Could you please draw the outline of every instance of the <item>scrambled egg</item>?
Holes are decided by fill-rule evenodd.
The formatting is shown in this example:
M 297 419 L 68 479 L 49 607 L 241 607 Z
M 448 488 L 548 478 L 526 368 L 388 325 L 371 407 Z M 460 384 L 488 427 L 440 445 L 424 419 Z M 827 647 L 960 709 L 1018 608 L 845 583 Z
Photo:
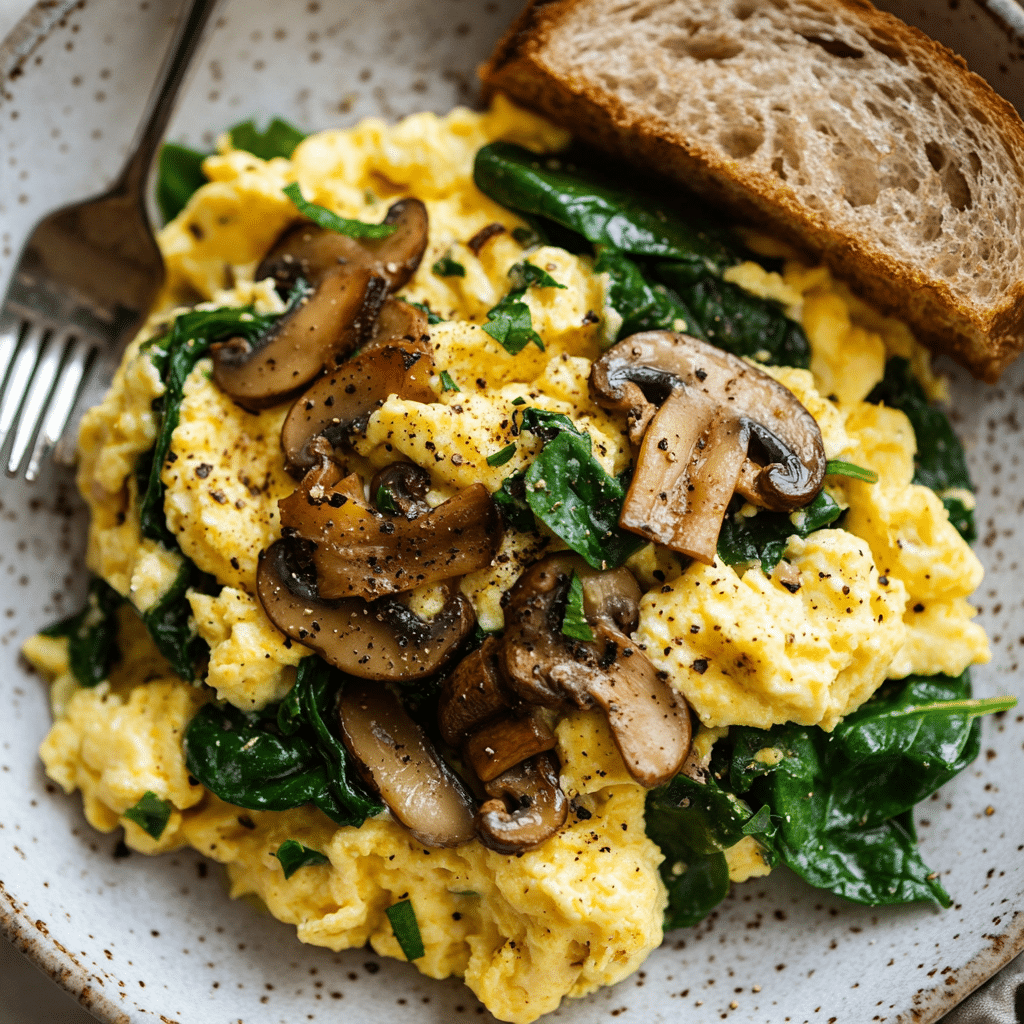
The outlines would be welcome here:
M 213 695 L 248 711 L 283 698 L 306 651 L 284 641 L 254 596 L 257 555 L 280 535 L 277 502 L 295 488 L 284 470 L 277 438 L 287 405 L 255 415 L 241 409 L 212 383 L 206 359 L 189 376 L 164 478 L 167 522 L 185 555 L 222 585 L 217 596 L 189 593 L 197 631 L 212 649 L 205 691 L 175 677 L 127 606 L 120 611 L 124 659 L 99 687 L 77 688 L 68 669 L 66 641 L 36 636 L 24 652 L 53 682 L 54 725 L 41 750 L 47 771 L 66 791 L 81 790 L 89 823 L 106 832 L 122 825 L 129 845 L 148 854 L 189 845 L 228 866 L 232 895 L 255 894 L 303 940 L 337 950 L 369 943 L 381 954 L 402 957 L 384 910 L 408 894 L 427 952 L 415 965 L 430 977 L 460 976 L 498 1018 L 522 1023 L 631 973 L 661 941 L 665 891 L 657 871 L 662 855 L 644 833 L 644 790 L 627 774 L 601 714 L 565 715 L 556 728 L 563 786 L 574 807 L 566 827 L 539 850 L 507 858 L 474 842 L 454 849 L 425 849 L 386 813 L 355 828 L 340 828 L 315 809 L 240 813 L 190 780 L 180 738 L 194 712 Z M 695 709 L 703 724 L 698 740 L 709 749 L 720 727 L 795 722 L 830 729 L 888 678 L 940 672 L 952 674 L 988 658 L 987 642 L 966 599 L 981 579 L 981 567 L 930 490 L 912 484 L 914 433 L 903 414 L 862 401 L 882 376 L 886 357 L 904 354 L 934 397 L 943 387 L 905 327 L 868 309 L 821 269 L 788 260 L 781 276 L 748 262 L 728 274 L 748 290 L 780 300 L 803 323 L 813 347 L 811 370 L 770 370 L 810 409 L 822 428 L 827 455 L 877 470 L 878 484 L 833 476 L 829 492 L 848 511 L 845 526 L 791 541 L 786 555 L 803 583 L 794 594 L 774 575 L 691 563 L 649 544 L 629 562 L 646 592 L 636 638 Z M 566 288 L 530 288 L 525 299 L 544 345 L 510 355 L 481 329 L 487 311 L 509 290 L 507 271 L 525 253 L 510 231 L 521 222 L 477 192 L 470 175 L 474 152 L 489 140 L 506 139 L 547 151 L 565 144 L 566 134 L 498 99 L 489 113 L 419 114 L 391 127 L 375 120 L 308 138 L 290 159 L 265 162 L 225 145 L 204 164 L 210 180 L 160 236 L 168 271 L 165 296 L 147 331 L 153 334 L 180 305 L 253 303 L 261 313 L 281 310 L 271 283 L 251 281 L 257 264 L 296 212 L 281 188 L 298 179 L 306 197 L 350 217 L 378 221 L 393 198 L 415 194 L 429 207 L 430 241 L 419 270 L 402 293 L 447 318 L 432 329 L 435 364 L 459 385 L 426 404 L 390 397 L 372 417 L 350 467 L 367 473 L 402 456 L 430 471 L 432 505 L 479 480 L 493 490 L 534 457 L 539 443 L 520 436 L 512 461 L 494 468 L 486 458 L 510 443 L 515 400 L 567 415 L 591 435 L 597 460 L 612 474 L 630 465 L 624 423 L 590 402 L 587 377 L 612 327 L 603 319 L 605 282 L 586 257 L 544 247 L 528 256 Z M 181 558 L 140 535 L 135 464 L 156 439 L 152 404 L 164 387 L 138 342 L 129 349 L 108 396 L 83 422 L 79 483 L 92 511 L 87 563 L 143 613 L 175 579 Z M 495 563 L 461 582 L 484 629 L 502 628 L 501 596 L 524 568 L 557 542 L 508 530 Z M 148 790 L 171 803 L 174 813 L 158 841 L 123 816 Z M 273 852 L 288 837 L 324 852 L 330 861 L 285 878 Z M 755 841 L 749 837 L 727 854 L 734 881 L 767 872 Z M 475 254 L 465 242 L 494 221 L 507 228 Z M 464 277 L 438 277 L 430 266 L 446 253 L 465 267 Z

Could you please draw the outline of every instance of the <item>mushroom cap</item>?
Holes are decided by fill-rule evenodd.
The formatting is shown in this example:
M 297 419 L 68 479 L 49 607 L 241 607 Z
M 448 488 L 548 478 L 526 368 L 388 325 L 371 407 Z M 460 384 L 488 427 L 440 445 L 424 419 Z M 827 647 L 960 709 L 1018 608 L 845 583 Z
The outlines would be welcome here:
M 395 695 L 385 686 L 360 680 L 349 682 L 341 692 L 338 708 L 343 742 L 355 761 L 362 777 L 381 797 L 393 815 L 425 846 L 451 848 L 474 838 L 474 804 L 462 784 L 441 759 L 421 727 L 408 715 Z
M 410 197 L 393 203 L 382 223 L 397 226 L 397 230 L 383 239 L 356 239 L 302 220 L 285 229 L 256 270 L 255 280 L 273 277 L 280 292 L 287 293 L 300 278 L 314 285 L 341 264 L 363 268 L 386 280 L 388 292 L 394 292 L 404 286 L 418 267 L 426 247 L 429 227 L 427 209 L 421 201 Z
M 367 600 L 464 575 L 489 565 L 501 544 L 502 526 L 497 509 L 485 485 L 475 483 L 415 520 L 381 514 L 362 498 L 362 487 L 358 477 L 338 481 L 342 470 L 327 458 L 308 472 L 295 492 L 279 502 L 281 526 L 293 535 L 312 542 L 318 592 L 325 600 L 356 596 Z
M 686 704 L 617 624 L 624 615 L 632 619 L 631 605 L 639 588 L 622 580 L 590 588 L 591 607 L 587 609 L 587 574 L 595 572 L 578 556 L 563 552 L 548 556 L 531 566 L 509 591 L 505 611 L 506 628 L 499 663 L 505 682 L 523 701 L 557 709 L 599 707 L 606 714 L 614 738 L 629 773 L 648 789 L 666 782 L 678 772 L 690 747 L 691 723 Z M 583 579 L 585 610 L 595 640 L 579 641 L 560 632 L 567 594 L 574 571 Z M 625 568 L 600 575 L 630 574 Z
M 371 414 L 393 394 L 405 399 L 426 403 L 436 401 L 429 382 L 433 369 L 433 361 L 428 351 L 415 342 L 391 339 L 386 343 L 377 345 L 335 368 L 313 383 L 294 403 L 282 426 L 281 443 L 288 471 L 299 477 L 319 463 L 319 454 L 313 451 L 311 441 L 323 435 L 335 447 L 348 446 L 352 436 L 363 431 Z
M 636 334 L 613 346 L 591 369 L 590 388 L 596 401 L 609 410 L 625 412 L 631 441 L 639 447 L 633 479 L 620 516 L 620 526 L 711 565 L 725 511 L 735 491 L 756 505 L 778 511 L 792 511 L 813 501 L 824 481 L 826 460 L 821 433 L 815 420 L 792 392 L 749 362 L 686 335 L 669 331 L 653 331 Z
M 281 316 L 265 335 L 253 343 L 240 337 L 213 344 L 210 349 L 214 365 L 213 378 L 220 388 L 246 409 L 257 411 L 289 399 L 309 384 L 330 362 L 339 360 L 368 337 L 386 294 L 384 279 L 361 267 L 340 267 L 323 277 L 315 288 Z
M 541 753 L 506 770 L 484 786 L 490 798 L 479 807 L 476 818 L 476 832 L 484 846 L 503 854 L 511 855 L 538 847 L 560 829 L 568 817 L 568 801 L 559 784 L 559 762 L 552 753 Z
M 419 618 L 399 598 L 389 597 L 368 603 L 356 597 L 332 602 L 319 598 L 308 543 L 289 538 L 277 541 L 260 555 L 257 573 L 257 594 L 267 615 L 279 630 L 295 641 L 317 652 L 329 663 L 354 676 L 374 680 L 415 680 L 439 671 L 454 654 L 473 628 L 475 618 L 470 603 L 451 585 L 445 584 L 445 607 L 429 622 Z

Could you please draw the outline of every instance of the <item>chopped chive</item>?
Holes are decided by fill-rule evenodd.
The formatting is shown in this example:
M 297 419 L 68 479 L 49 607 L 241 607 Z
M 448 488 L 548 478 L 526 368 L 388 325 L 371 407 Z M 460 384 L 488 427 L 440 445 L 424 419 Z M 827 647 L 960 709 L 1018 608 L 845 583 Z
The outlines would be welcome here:
M 594 636 L 585 616 L 582 582 L 578 574 L 574 572 L 571 579 L 566 608 L 561 627 L 562 633 L 575 639 L 583 641 L 594 641 Z
M 317 851 L 307 847 L 295 840 L 290 839 L 283 842 L 274 854 L 281 864 L 285 879 L 290 878 L 300 867 L 325 864 L 329 862 L 329 858 Z
M 321 206 L 305 200 L 298 183 L 294 182 L 284 188 L 284 192 L 302 214 L 322 228 L 355 238 L 379 239 L 388 237 L 398 229 L 396 224 L 372 224 L 354 219 L 344 218 Z
M 431 269 L 434 274 L 440 277 L 465 277 L 465 266 L 452 258 L 449 252 L 434 262 Z
M 486 458 L 487 464 L 493 467 L 501 466 L 508 462 L 513 456 L 516 450 L 516 443 L 513 442 L 502 449 Z
M 392 926 L 396 938 L 407 960 L 412 961 L 423 956 L 425 951 L 414 909 L 410 900 L 404 900 L 386 909 L 386 913 Z
M 855 478 L 870 483 L 875 483 L 879 480 L 877 472 L 842 460 L 829 460 L 826 465 L 826 475 L 840 475 Z
M 160 798 L 152 791 L 147 790 L 136 804 L 124 812 L 123 816 L 134 822 L 155 840 L 159 840 L 165 829 L 170 817 L 172 808 L 170 802 Z
M 439 374 L 442 386 L 442 390 L 445 392 L 449 391 L 460 392 L 461 388 L 457 384 L 450 375 L 447 370 L 442 370 Z

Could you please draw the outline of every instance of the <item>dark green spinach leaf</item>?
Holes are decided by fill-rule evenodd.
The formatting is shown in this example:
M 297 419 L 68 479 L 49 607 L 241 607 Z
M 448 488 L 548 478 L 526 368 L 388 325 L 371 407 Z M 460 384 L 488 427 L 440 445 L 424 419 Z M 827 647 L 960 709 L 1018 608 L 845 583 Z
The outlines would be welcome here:
M 595 272 L 609 274 L 607 302 L 623 321 L 616 335 L 616 341 L 642 331 L 663 329 L 683 331 L 702 340 L 707 340 L 694 316 L 677 295 L 664 287 L 649 282 L 636 262 L 628 256 L 610 249 L 601 249 L 594 267 Z
M 175 143 L 167 143 L 162 146 L 159 157 L 156 187 L 156 200 L 165 224 L 179 214 L 193 194 L 208 180 L 202 170 L 202 163 L 208 154 Z
M 795 535 L 804 538 L 836 521 L 843 510 L 823 489 L 810 504 L 793 514 L 761 510 L 751 517 L 742 516 L 734 509 L 726 514 L 718 539 L 717 554 L 727 565 L 746 569 L 758 563 L 766 576 L 770 576 L 783 557 L 790 538 Z
M 425 951 L 415 912 L 410 900 L 405 900 L 387 908 L 386 913 L 392 926 L 394 934 L 407 960 L 411 962 L 423 956 Z
M 525 492 L 525 471 L 520 471 L 505 478 L 499 490 L 493 493 L 492 497 L 506 524 L 521 532 L 535 532 L 537 528 L 533 513 L 526 499 Z
M 218 589 L 215 578 L 202 572 L 189 559 L 185 559 L 171 587 L 141 617 L 157 648 L 180 677 L 190 682 L 197 678 L 199 666 L 208 658 L 209 647 L 190 624 L 192 612 L 186 593 L 190 588 L 205 593 L 214 593 Z
M 294 126 L 278 117 L 274 117 L 263 131 L 259 130 L 252 119 L 240 123 L 229 129 L 232 146 L 236 149 L 247 151 L 263 160 L 269 160 L 279 157 L 290 159 L 296 147 L 307 135 Z
M 586 619 L 584 608 L 584 599 L 582 582 L 577 573 L 573 572 L 567 597 L 561 628 L 563 634 L 581 641 L 590 642 L 594 640 L 593 632 Z
M 85 604 L 80 611 L 40 631 L 42 635 L 50 637 L 68 637 L 69 668 L 79 685 L 86 687 L 95 686 L 109 677 L 110 671 L 120 656 L 117 640 L 116 611 L 123 601 L 122 596 L 99 577 L 94 577 L 90 582 Z
M 909 361 L 901 357 L 894 357 L 887 362 L 883 379 L 867 397 L 869 402 L 882 402 L 905 413 L 914 429 L 917 447 L 913 482 L 931 488 L 942 499 L 954 526 L 969 543 L 977 538 L 973 511 L 959 498 L 945 493 L 951 490 L 974 490 L 962 445 L 952 428 L 948 418 L 941 410 L 929 404 L 923 388 L 912 372 Z
M 348 773 L 346 749 L 327 726 L 345 677 L 313 655 L 301 661 L 295 687 L 282 703 L 259 712 L 245 713 L 230 705 L 206 704 L 188 725 L 185 737 L 186 764 L 190 773 L 219 798 L 240 807 L 258 810 L 282 810 L 313 803 L 338 824 L 358 826 L 368 816 L 383 809 Z
M 531 313 L 528 305 L 522 301 L 526 289 L 515 289 L 502 298 L 487 314 L 488 320 L 482 326 L 483 330 L 502 345 L 510 355 L 516 355 L 532 341 L 542 352 L 546 348 L 540 336 L 533 328 Z
M 669 258 L 681 263 L 696 280 L 710 273 L 718 276 L 734 259 L 720 236 L 708 226 L 695 227 L 670 209 L 659 207 L 640 193 L 609 185 L 580 168 L 566 166 L 561 158 L 538 155 L 508 142 L 496 142 L 479 149 L 474 164 L 474 182 L 493 201 L 518 213 L 542 217 L 582 235 L 590 243 L 633 254 Z
M 153 450 L 140 461 L 137 471 L 139 482 L 139 512 L 143 536 L 162 542 L 170 550 L 178 545 L 167 527 L 164 511 L 164 487 L 161 474 L 170 446 L 171 437 L 178 424 L 185 381 L 197 362 L 207 354 L 212 343 L 239 335 L 254 341 L 276 321 L 277 315 L 258 314 L 250 307 L 224 307 L 210 311 L 194 311 L 180 315 L 174 321 L 168 334 L 149 340 L 144 347 L 152 353 L 152 360 L 166 388 L 165 392 L 153 406 L 159 417 L 157 439 Z

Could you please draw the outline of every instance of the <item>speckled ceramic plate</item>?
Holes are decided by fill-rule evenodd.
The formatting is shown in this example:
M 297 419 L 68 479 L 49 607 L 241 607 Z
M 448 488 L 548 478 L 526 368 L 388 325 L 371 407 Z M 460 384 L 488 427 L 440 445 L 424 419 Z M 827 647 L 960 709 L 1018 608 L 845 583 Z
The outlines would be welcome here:
M 410 968 L 359 950 L 340 955 L 298 944 L 291 929 L 227 898 L 220 872 L 189 852 L 160 858 L 125 857 L 116 837 L 93 833 L 82 818 L 77 797 L 67 798 L 46 782 L 35 751 L 50 722 L 45 687 L 17 658 L 21 639 L 78 604 L 83 592 L 82 543 L 84 520 L 69 475 L 50 468 L 34 488 L 6 478 L 0 485 L 0 919 L 8 935 L 103 1020 L 192 1024 L 343 1019 L 365 1022 L 489 1019 L 459 982 L 432 983 Z M 648 1022 L 932 1022 L 1024 947 L 1024 792 L 1019 783 L 1024 714 L 985 722 L 983 756 L 922 809 L 919 824 L 924 855 L 957 901 L 948 912 L 925 906 L 873 910 L 849 905 L 804 885 L 781 868 L 767 881 L 744 884 L 699 928 L 671 933 L 637 976 L 584 1001 L 568 1001 L 553 1018 L 584 1023 L 619 1015 Z M 220 128 L 253 114 L 279 113 L 309 129 L 348 124 L 370 113 L 392 118 L 420 109 L 444 110 L 475 97 L 474 72 L 520 1 L 432 0 L 226 0 L 170 132 L 176 140 L 207 145 Z M 116 170 L 168 36 L 174 5 L 164 0 L 83 0 L 39 3 L 0 49 L 0 282 L 4 282 L 31 223 L 52 206 L 99 190 Z M 1024 366 L 1021 361 L 997 388 L 955 377 L 956 417 L 979 488 L 980 554 L 989 572 L 977 599 L 993 644 L 994 662 L 975 673 L 978 694 L 1021 693 L 1024 658 L 1024 530 L 1017 530 L 1024 510 Z M 958 49 L 1019 107 L 1024 99 L 1019 43 L 1003 24 L 971 3 L 890 3 L 886 6 L 923 25 Z

